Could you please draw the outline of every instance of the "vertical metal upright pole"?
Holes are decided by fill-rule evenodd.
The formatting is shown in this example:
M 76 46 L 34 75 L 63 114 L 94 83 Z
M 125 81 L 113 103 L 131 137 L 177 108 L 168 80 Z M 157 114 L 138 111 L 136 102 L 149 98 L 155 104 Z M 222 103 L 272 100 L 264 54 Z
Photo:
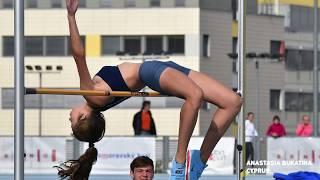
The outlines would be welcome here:
M 313 79 L 313 93 L 314 99 L 313 97 L 314 103 L 314 107 L 313 114 L 314 112 L 313 119 L 314 132 L 313 134 L 314 136 L 318 136 L 318 120 L 319 122 L 318 115 L 318 91 L 319 87 L 318 82 L 318 0 L 314 0 L 314 32 L 313 36 L 314 50 L 314 60 Z
M 38 129 L 39 133 L 39 136 L 42 136 L 42 107 L 43 103 L 42 94 L 39 94 L 39 123 L 38 121 L 39 125 Z M 39 88 L 42 88 L 42 72 L 39 72 Z
M 245 34 L 245 27 L 246 5 L 245 0 L 238 0 L 238 18 L 239 16 L 238 23 L 238 76 L 238 90 L 241 94 L 244 99 L 245 97 L 245 78 L 244 80 L 245 74 L 245 38 L 246 38 Z M 237 169 L 237 179 L 245 179 L 244 173 L 245 169 L 245 161 L 244 163 L 245 156 L 245 149 L 244 144 L 245 146 L 244 139 L 245 141 L 244 126 L 244 109 L 245 101 L 238 115 L 238 143 L 237 148 L 239 152 L 237 157 L 238 163 L 237 163 L 239 167 Z
M 169 152 L 169 136 L 163 136 L 163 172 L 167 172 L 168 168 L 169 158 L 170 153 Z
M 256 102 L 256 106 L 257 110 L 256 115 L 256 128 L 258 132 L 259 133 L 260 128 L 260 77 L 259 68 L 260 64 L 259 63 L 259 59 L 256 59 L 255 65 L 256 67 L 256 95 L 257 93 Z M 257 135 L 259 136 L 256 139 L 255 137 L 256 147 L 255 152 L 256 155 L 256 159 L 260 160 L 260 134 Z
M 24 0 L 15 0 L 14 7 L 14 50 L 15 48 L 14 56 L 14 83 L 15 87 L 14 94 L 15 99 L 14 108 L 14 180 L 24 180 Z

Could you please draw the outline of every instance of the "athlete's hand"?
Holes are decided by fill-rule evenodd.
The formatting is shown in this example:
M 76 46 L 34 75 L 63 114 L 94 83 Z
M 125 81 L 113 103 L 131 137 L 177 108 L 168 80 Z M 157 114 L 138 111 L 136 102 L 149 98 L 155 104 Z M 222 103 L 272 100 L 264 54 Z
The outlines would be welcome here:
M 74 16 L 78 8 L 79 2 L 79 0 L 66 0 L 66 5 L 69 17 L 70 16 Z

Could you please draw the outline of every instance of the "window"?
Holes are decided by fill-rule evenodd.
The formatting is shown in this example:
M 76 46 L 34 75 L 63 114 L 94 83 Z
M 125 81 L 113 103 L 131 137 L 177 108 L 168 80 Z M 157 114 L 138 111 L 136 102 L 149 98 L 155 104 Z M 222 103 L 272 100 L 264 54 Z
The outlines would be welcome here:
M 238 1 L 236 0 L 232 0 L 231 3 L 232 15 L 232 19 L 235 20 L 237 19 L 237 10 L 238 6 L 237 8 Z
M 109 7 L 107 8 L 112 7 L 112 0 L 100 0 L 100 7 Z
M 114 55 L 118 52 L 120 51 L 120 37 L 118 36 L 104 36 L 106 37 L 102 37 L 102 54 L 107 55 Z
M 51 7 L 54 8 L 61 8 L 62 6 L 61 0 L 51 0 Z
M 71 39 L 67 36 L 46 36 L 48 37 L 40 36 L 26 36 L 25 39 L 25 55 L 28 56 L 64 56 L 71 55 L 70 40 Z M 3 56 L 13 56 L 14 54 L 14 37 L 4 36 L 2 40 L 2 48 Z M 85 49 L 85 36 L 80 36 L 81 39 Z
M 79 0 L 79 7 L 84 8 L 86 7 L 86 0 Z
M 126 36 L 128 37 L 124 37 L 124 47 L 125 53 L 129 53 L 129 55 L 137 55 L 141 53 L 141 37 L 137 36 Z
M 313 94 L 311 93 L 304 93 L 290 92 L 286 92 L 285 95 L 285 110 L 288 111 L 296 111 L 309 112 L 313 111 Z
M 184 48 L 185 50 L 184 43 L 185 45 L 184 40 L 184 36 L 182 35 L 175 35 L 171 36 L 168 36 L 168 48 L 169 54 L 184 54 Z
M 273 55 L 278 55 L 280 54 L 280 50 L 281 42 L 282 41 L 272 40 L 270 42 L 270 54 Z
M 160 1 L 161 0 L 150 0 L 150 6 L 153 7 L 160 7 L 161 6 Z
M 126 0 L 125 3 L 125 7 L 136 7 L 135 0 Z
M 32 37 L 32 36 L 30 37 L 26 37 L 25 40 L 26 45 L 25 48 L 25 55 L 28 56 L 42 56 L 43 54 L 43 38 L 41 37 L 36 37 L 38 36 Z
M 162 36 L 147 36 L 146 39 L 146 52 L 143 54 L 148 55 L 154 54 L 158 55 L 161 55 L 163 51 L 163 41 Z
M 301 51 L 301 63 L 300 70 L 307 71 L 312 71 L 313 69 L 313 63 L 314 65 L 313 58 L 314 60 L 313 55 L 313 51 L 311 50 L 305 50 Z
M 209 57 L 210 55 L 210 36 L 206 34 L 204 34 L 203 37 L 203 46 L 202 44 L 203 52 L 203 56 L 205 57 Z
M 13 1 L 15 0 L 3 0 L 3 8 L 13 8 Z
M 299 93 L 299 103 L 300 111 L 307 112 L 312 112 L 313 110 L 313 94 L 311 93 Z
M 285 110 L 288 111 L 298 111 L 299 109 L 299 94 L 294 92 L 286 92 L 285 95 Z
M 314 8 L 291 5 L 290 7 L 290 11 L 288 15 L 290 18 L 290 23 L 288 23 L 286 28 L 290 31 L 295 32 L 312 32 L 313 30 L 313 17 L 314 17 L 313 13 L 313 9 Z
M 3 46 L 3 56 L 14 56 L 14 38 L 12 37 L 8 37 L 4 36 L 3 38 L 3 42 L 1 43 L 3 43 L 2 48 Z
M 71 37 L 67 36 L 67 55 L 72 55 L 71 49 L 71 45 L 70 38 Z M 80 36 L 82 43 L 85 49 L 85 36 Z
M 185 6 L 185 0 L 175 0 L 175 5 L 176 7 L 180 7 Z
M 63 56 L 65 53 L 65 38 L 62 36 L 51 36 L 47 37 L 46 38 L 46 43 L 45 47 L 46 47 L 45 55 L 52 56 Z
M 296 71 L 300 69 L 301 59 L 301 53 L 298 51 L 300 50 L 288 49 L 286 51 L 286 66 L 287 70 L 292 71 Z
M 37 8 L 38 4 L 37 6 L 37 0 L 27 0 L 27 8 Z
M 271 90 L 270 91 L 270 110 L 273 111 L 279 111 L 280 109 L 280 96 L 281 90 L 277 90 L 273 89 Z
M 232 53 L 235 54 L 237 53 L 237 49 L 238 45 L 237 47 L 238 43 L 238 38 L 236 37 L 232 37 Z
M 238 38 L 236 37 L 232 37 L 232 54 L 237 54 L 237 46 Z M 232 71 L 233 73 L 237 73 L 237 58 L 233 59 L 232 60 Z
M 291 49 L 287 49 L 286 52 L 286 68 L 290 71 L 300 71 L 298 70 L 307 71 L 312 71 L 313 69 L 313 51 L 311 50 L 303 50 Z

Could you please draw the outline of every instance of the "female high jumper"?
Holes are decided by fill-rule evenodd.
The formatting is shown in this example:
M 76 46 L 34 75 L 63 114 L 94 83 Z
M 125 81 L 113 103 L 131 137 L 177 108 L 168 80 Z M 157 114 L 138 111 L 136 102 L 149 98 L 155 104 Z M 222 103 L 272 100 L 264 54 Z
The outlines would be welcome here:
M 138 91 L 146 86 L 163 94 L 174 96 L 184 99 L 184 102 L 181 108 L 178 138 L 178 145 L 174 159 L 172 161 L 172 167 L 170 176 L 170 180 L 182 180 L 186 179 L 193 180 L 199 179 L 206 166 L 206 163 L 214 148 L 240 110 L 242 104 L 242 100 L 236 93 L 208 75 L 181 66 L 171 61 L 163 62 L 155 60 L 146 61 L 142 63 L 133 63 L 125 62 L 115 66 L 104 66 L 92 79 L 86 63 L 85 51 L 82 43 L 80 37 L 76 22 L 76 12 L 79 4 L 78 0 L 66 0 L 72 53 L 76 64 L 80 81 L 80 90 L 125 91 Z M 105 128 L 105 121 L 101 111 L 104 111 L 120 103 L 130 97 L 90 96 L 84 96 L 86 102 L 79 106 L 72 109 L 70 115 L 71 128 L 75 137 L 81 141 L 89 142 L 89 147 L 83 155 L 77 160 L 67 161 L 63 167 L 58 168 L 60 177 L 70 177 L 70 179 L 88 179 L 93 163 L 97 160 L 97 151 L 93 144 L 98 141 L 104 136 Z M 203 102 L 209 102 L 219 107 L 213 115 L 211 123 L 205 136 L 200 150 L 194 150 L 187 152 L 188 144 L 195 126 L 197 120 L 199 108 Z

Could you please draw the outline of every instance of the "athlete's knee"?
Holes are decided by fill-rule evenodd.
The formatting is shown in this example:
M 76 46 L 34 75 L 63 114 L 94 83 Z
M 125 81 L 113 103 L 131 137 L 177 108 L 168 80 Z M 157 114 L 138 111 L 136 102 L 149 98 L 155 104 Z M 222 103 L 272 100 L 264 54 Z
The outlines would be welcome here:
M 229 98 L 231 98 L 230 107 L 234 109 L 236 111 L 240 111 L 241 107 L 243 103 L 243 100 L 239 95 L 235 94 L 231 97 Z
M 189 91 L 187 98 L 186 96 L 186 101 L 189 101 L 194 108 L 200 108 L 203 98 L 204 94 L 201 88 L 197 86 L 196 86 L 192 89 L 187 91 Z
M 232 93 L 226 96 L 228 98 L 224 99 L 224 103 L 222 107 L 220 108 L 227 109 L 230 111 L 236 112 L 240 111 L 243 101 L 241 97 L 235 93 Z

